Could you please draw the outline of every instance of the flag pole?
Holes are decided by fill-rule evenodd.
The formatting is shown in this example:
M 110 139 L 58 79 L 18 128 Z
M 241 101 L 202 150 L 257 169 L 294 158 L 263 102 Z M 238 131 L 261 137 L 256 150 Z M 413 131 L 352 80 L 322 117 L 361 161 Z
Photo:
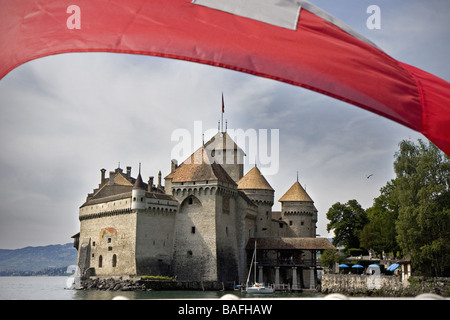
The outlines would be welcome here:
M 224 106 L 224 102 L 223 91 L 222 94 L 222 106 L 221 121 L 221 130 L 222 134 L 224 132 L 223 127 L 223 122 Z

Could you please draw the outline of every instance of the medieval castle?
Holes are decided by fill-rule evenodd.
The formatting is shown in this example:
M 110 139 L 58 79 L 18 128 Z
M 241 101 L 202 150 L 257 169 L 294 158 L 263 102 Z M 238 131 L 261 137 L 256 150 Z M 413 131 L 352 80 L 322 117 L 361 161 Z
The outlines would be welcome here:
M 281 204 L 281 212 L 273 212 L 274 190 L 256 166 L 244 175 L 243 152 L 226 132 L 219 130 L 217 134 L 179 165 L 173 159 L 170 172 L 163 180 L 160 171 L 156 183 L 153 176 L 144 183 L 140 170 L 136 178 L 131 177 L 131 167 L 127 167 L 125 172 L 119 167 L 105 176 L 106 170 L 102 168 L 99 186 L 90 193 L 79 209 L 80 233 L 74 236 L 78 254 L 78 265 L 83 275 L 109 276 L 132 275 L 169 275 L 188 281 L 245 282 L 256 238 L 258 253 L 259 280 L 277 284 L 291 281 L 294 287 L 314 287 L 317 267 L 316 252 L 334 247 L 324 238 L 316 238 L 317 211 L 312 200 L 297 180 L 279 200 Z

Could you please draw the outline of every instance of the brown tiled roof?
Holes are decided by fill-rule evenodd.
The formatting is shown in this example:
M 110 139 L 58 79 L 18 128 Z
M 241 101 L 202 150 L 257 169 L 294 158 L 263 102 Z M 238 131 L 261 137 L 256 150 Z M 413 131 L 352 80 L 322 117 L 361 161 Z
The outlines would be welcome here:
M 122 199 L 130 199 L 132 195 L 131 190 L 130 192 L 111 194 L 111 195 L 98 198 L 93 198 L 86 201 L 80 208 L 85 206 L 98 204 Z M 149 198 L 163 200 L 175 200 L 175 198 L 171 195 L 163 193 L 155 192 L 146 192 L 146 197 Z
M 98 204 L 107 202 L 112 201 L 114 201 L 122 199 L 126 199 L 131 198 L 131 188 L 129 188 L 130 190 L 129 192 L 117 193 L 111 193 L 110 195 L 97 197 L 89 199 L 82 205 L 79 207 L 81 208 L 85 206 Z M 118 191 L 111 188 L 107 188 L 114 191 Z M 110 186 L 108 187 L 112 187 L 114 186 Z
M 256 238 L 256 243 L 257 249 L 266 250 L 288 250 L 292 249 L 301 250 L 323 250 L 327 249 L 336 250 L 338 249 L 332 245 L 328 239 L 324 238 L 288 238 L 285 237 L 281 238 Z M 255 243 L 255 238 L 250 238 L 247 243 L 246 249 L 249 250 L 254 249 Z
M 230 184 L 237 185 L 234 181 L 223 168 L 220 164 L 215 163 L 208 155 L 203 146 L 196 151 L 176 169 L 165 178 L 172 179 L 172 182 L 204 181 L 208 180 L 212 181 L 217 180 L 226 182 Z
M 134 185 L 121 173 L 116 173 L 114 177 L 114 184 L 121 185 L 130 186 Z
M 288 201 L 296 201 L 313 202 L 313 201 L 303 188 L 297 180 L 290 188 L 279 200 L 279 202 Z
M 132 188 L 132 185 L 127 185 L 129 186 L 124 185 L 120 185 L 114 184 L 115 185 L 110 185 L 107 183 L 100 188 L 98 192 L 97 192 L 92 196 L 89 198 L 94 199 L 98 199 L 107 197 L 128 192 L 131 192 Z
M 270 185 L 265 178 L 261 173 L 259 169 L 255 166 L 243 177 L 239 180 L 238 184 L 238 188 L 241 189 L 256 189 L 269 190 L 274 191 L 274 190 Z

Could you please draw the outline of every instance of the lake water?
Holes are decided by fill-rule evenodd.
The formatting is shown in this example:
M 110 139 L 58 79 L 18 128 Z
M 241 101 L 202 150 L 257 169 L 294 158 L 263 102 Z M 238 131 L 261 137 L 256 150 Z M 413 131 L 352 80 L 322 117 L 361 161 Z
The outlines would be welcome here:
M 241 298 L 261 298 L 261 296 L 250 296 L 245 293 L 235 292 L 203 291 L 150 291 L 146 292 L 122 291 L 75 290 L 71 290 L 65 289 L 68 277 L 34 277 L 0 277 L 0 300 L 110 300 L 117 296 L 121 296 L 130 299 L 216 299 L 228 293 L 234 294 Z M 321 293 L 284 293 L 278 292 L 270 296 L 270 298 L 309 298 L 322 297 Z M 267 294 L 262 297 L 269 297 Z

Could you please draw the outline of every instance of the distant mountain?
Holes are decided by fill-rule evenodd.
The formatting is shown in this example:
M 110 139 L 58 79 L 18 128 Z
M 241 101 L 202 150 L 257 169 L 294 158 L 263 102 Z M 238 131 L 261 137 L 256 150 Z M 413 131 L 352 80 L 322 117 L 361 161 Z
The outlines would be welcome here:
M 77 250 L 73 247 L 73 243 L 68 243 L 66 244 L 31 247 L 31 246 L 19 249 L 0 249 L 0 271 L 12 270 L 19 271 L 38 271 L 50 268 L 57 268 L 66 267 L 70 265 L 75 265 L 77 260 Z

